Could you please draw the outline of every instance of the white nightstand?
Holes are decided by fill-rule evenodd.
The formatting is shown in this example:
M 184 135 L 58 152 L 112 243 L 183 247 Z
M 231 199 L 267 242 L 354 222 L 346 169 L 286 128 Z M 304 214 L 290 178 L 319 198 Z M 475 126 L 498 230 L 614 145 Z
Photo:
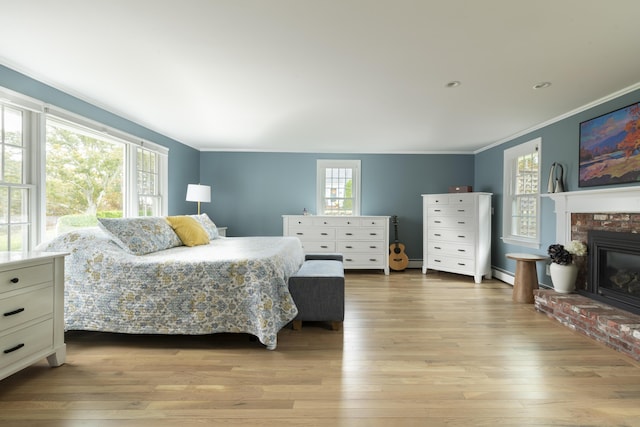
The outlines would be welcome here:
M 220 237 L 226 237 L 227 231 L 227 227 L 217 227 L 218 231 Z
M 66 348 L 64 341 L 64 257 L 65 253 L 29 252 L 0 252 L 0 312 L 4 313 L 0 328 L 0 349 L 2 356 L 0 360 L 0 380 L 46 357 L 51 366 L 59 366 L 65 362 Z

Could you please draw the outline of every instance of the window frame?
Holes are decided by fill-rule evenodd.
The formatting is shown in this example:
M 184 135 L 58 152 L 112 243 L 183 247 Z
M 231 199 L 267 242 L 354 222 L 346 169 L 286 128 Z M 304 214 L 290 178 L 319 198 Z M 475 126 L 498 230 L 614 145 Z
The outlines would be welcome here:
M 159 206 L 160 210 L 155 216 L 168 216 L 168 155 L 169 149 L 118 130 L 108 127 L 103 124 L 69 112 L 64 110 L 48 106 L 45 110 L 44 128 L 48 120 L 72 127 L 76 127 L 80 131 L 85 130 L 90 133 L 98 135 L 104 135 L 104 138 L 124 145 L 123 208 L 123 217 L 139 217 L 139 197 L 137 159 L 139 149 L 152 152 L 156 155 L 157 168 L 159 176 L 156 196 L 160 199 Z M 42 221 L 46 220 L 46 203 L 42 203 L 41 213 Z M 46 152 L 46 131 L 42 141 L 43 146 L 42 150 Z M 44 179 L 41 183 L 42 192 L 47 191 Z M 43 223 L 40 240 L 44 239 L 45 228 Z M 46 160 L 45 158 L 41 168 L 45 169 Z M 42 199 L 46 201 L 46 193 Z
M 38 231 L 37 204 L 37 187 L 34 183 L 33 157 L 35 152 L 34 147 L 37 134 L 37 116 L 33 111 L 32 104 L 21 105 L 12 93 L 0 91 L 1 98 L 0 103 L 0 142 L 0 171 L 4 172 L 5 167 L 4 158 L 5 147 L 4 134 L 4 110 L 8 108 L 19 111 L 21 115 L 21 133 L 22 139 L 20 148 L 22 152 L 21 161 L 21 173 L 20 182 L 4 181 L 3 176 L 0 176 L 0 187 L 7 189 L 8 203 L 6 207 L 7 222 L 2 224 L 7 227 L 7 250 L 12 250 L 12 227 L 27 227 L 23 232 L 27 234 L 20 248 L 21 251 L 30 250 L 37 242 Z M 11 197 L 12 191 L 27 191 L 24 201 L 27 205 L 23 210 L 26 220 L 16 221 L 12 218 Z
M 2 186 L 28 190 L 28 218 L 25 222 L 28 226 L 28 243 L 21 248 L 25 251 L 30 250 L 45 239 L 46 229 L 46 178 L 45 174 L 46 156 L 46 133 L 47 117 L 51 116 L 81 128 L 86 128 L 99 134 L 106 134 L 111 139 L 115 139 L 126 144 L 124 185 L 123 190 L 124 215 L 128 217 L 138 216 L 137 154 L 139 148 L 155 153 L 159 178 L 157 185 L 157 197 L 159 197 L 160 216 L 168 215 L 169 182 L 168 169 L 168 160 L 169 148 L 148 141 L 98 122 L 60 108 L 48 105 L 41 101 L 0 86 L 0 104 L 22 111 L 23 115 L 23 141 L 24 145 L 23 162 L 23 176 L 22 183 L 12 183 L 0 182 Z
M 503 169 L 504 173 L 503 184 L 503 235 L 501 238 L 504 243 L 538 249 L 541 247 L 540 239 L 541 193 L 541 163 L 542 155 L 541 150 L 543 138 L 539 137 L 504 150 L 504 160 Z M 529 237 L 518 235 L 513 232 L 514 226 L 514 202 L 517 196 L 515 193 L 516 187 L 517 171 L 517 164 L 518 158 L 537 151 L 538 162 L 537 179 L 538 186 L 537 193 L 531 198 L 535 201 L 536 207 L 536 228 L 534 237 Z
M 317 215 L 342 216 L 359 216 L 361 203 L 361 160 L 332 159 L 317 159 L 317 175 L 316 184 L 317 182 L 316 199 Z M 335 168 L 352 169 L 352 189 L 353 211 L 351 215 L 346 215 L 334 214 L 325 212 L 324 208 L 326 199 L 325 195 L 326 171 L 329 168 Z

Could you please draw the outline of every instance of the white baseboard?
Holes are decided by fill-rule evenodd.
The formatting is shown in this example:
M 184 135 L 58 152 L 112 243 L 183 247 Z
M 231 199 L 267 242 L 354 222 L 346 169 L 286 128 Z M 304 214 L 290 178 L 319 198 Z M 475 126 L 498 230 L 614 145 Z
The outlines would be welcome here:
M 493 278 L 500 280 L 512 286 L 514 285 L 515 277 L 512 275 L 506 272 L 500 270 L 494 269 L 492 269 L 492 272 Z

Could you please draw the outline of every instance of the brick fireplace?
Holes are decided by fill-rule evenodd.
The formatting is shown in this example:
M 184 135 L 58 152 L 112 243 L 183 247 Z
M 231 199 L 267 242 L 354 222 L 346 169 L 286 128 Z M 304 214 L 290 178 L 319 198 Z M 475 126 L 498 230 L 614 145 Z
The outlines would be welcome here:
M 588 258 L 581 261 L 576 287 L 578 293 L 560 294 L 548 289 L 534 291 L 536 309 L 568 327 L 600 342 L 635 359 L 640 361 L 640 316 L 593 299 L 580 293 L 587 288 L 588 270 Z M 640 232 L 640 187 L 623 187 L 612 189 L 577 191 L 545 195 L 555 202 L 556 224 L 556 241 L 563 244 L 571 240 L 579 240 L 587 243 L 589 230 L 598 230 L 624 232 Z

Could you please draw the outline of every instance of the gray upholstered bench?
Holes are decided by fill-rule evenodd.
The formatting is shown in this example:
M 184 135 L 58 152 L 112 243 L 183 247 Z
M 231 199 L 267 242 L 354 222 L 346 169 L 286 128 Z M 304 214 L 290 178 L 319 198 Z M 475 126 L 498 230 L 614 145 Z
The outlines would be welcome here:
M 331 330 L 340 330 L 344 317 L 344 275 L 343 258 L 341 254 L 307 254 L 304 262 L 299 271 L 290 277 L 288 282 L 289 290 L 298 309 L 298 314 L 293 321 L 293 330 L 301 329 L 302 321 L 326 321 L 331 322 Z

